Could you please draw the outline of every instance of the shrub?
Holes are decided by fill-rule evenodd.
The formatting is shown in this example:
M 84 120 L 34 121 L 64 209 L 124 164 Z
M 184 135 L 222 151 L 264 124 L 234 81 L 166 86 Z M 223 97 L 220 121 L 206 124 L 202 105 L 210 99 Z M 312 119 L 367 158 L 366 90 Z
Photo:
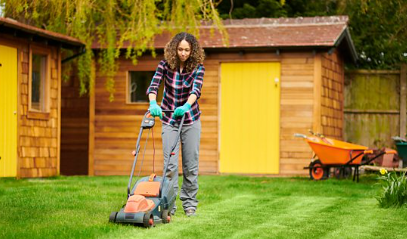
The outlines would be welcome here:
M 387 170 L 382 168 L 380 171 L 381 175 L 379 178 L 383 183 L 382 191 L 380 195 L 377 199 L 380 207 L 384 208 L 395 207 L 400 207 L 407 204 L 407 184 L 406 173 L 401 173 L 398 176 L 396 172 L 387 172 Z

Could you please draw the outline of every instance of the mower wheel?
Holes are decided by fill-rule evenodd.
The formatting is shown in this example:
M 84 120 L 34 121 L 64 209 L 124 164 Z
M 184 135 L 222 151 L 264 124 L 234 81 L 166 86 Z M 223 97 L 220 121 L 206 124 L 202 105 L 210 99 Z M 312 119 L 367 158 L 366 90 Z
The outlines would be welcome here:
M 149 228 L 153 226 L 154 226 L 154 222 L 153 215 L 150 213 L 145 213 L 143 219 L 143 226 L 147 228 Z
M 329 168 L 325 167 L 323 167 L 323 165 L 320 160 L 316 160 L 312 162 L 311 162 L 309 166 L 309 170 L 310 178 L 314 180 L 318 180 L 327 179 L 329 176 Z
M 119 212 L 112 212 L 109 217 L 109 222 L 113 222 L 114 223 L 116 219 L 117 213 Z
M 169 210 L 163 210 L 162 213 L 162 218 L 161 216 L 163 223 L 170 223 L 171 219 L 171 216 Z

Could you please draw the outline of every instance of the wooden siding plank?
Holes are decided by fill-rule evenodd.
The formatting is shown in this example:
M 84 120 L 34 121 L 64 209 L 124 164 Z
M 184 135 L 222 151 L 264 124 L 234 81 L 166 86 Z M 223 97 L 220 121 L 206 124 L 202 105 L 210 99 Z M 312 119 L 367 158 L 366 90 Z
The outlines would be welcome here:
M 89 141 L 88 162 L 88 174 L 91 176 L 97 175 L 95 173 L 94 165 L 95 161 L 94 155 L 95 141 L 95 123 L 96 119 L 95 114 L 95 109 L 96 101 L 95 103 L 96 95 L 96 86 L 94 85 L 90 86 L 91 90 L 90 89 L 89 104 Z M 95 62 L 93 62 L 91 67 L 95 68 Z M 97 82 L 97 78 L 93 83 L 94 84 Z
M 60 155 L 61 151 L 61 119 L 62 121 L 61 112 L 61 101 L 62 93 L 61 95 L 62 88 L 61 82 L 62 82 L 61 76 L 62 74 L 61 68 L 62 70 L 61 63 L 61 50 L 62 49 L 58 48 L 57 53 L 58 57 L 57 62 L 57 72 L 60 74 L 57 74 L 58 81 L 57 85 L 58 91 L 58 95 L 57 99 L 58 103 L 57 105 L 58 115 L 57 121 L 58 119 L 57 134 L 57 166 L 56 164 L 57 171 L 57 175 L 60 175 L 60 167 L 61 159 Z
M 293 137 L 294 133 L 299 133 L 306 134 L 308 130 L 312 128 L 315 103 L 314 91 L 315 85 L 315 75 L 314 70 L 315 59 L 311 52 L 307 53 L 298 53 L 282 54 L 281 91 L 281 101 L 280 146 L 280 175 L 304 175 L 304 171 L 302 168 L 307 164 L 304 164 L 306 158 L 312 157 L 312 152 L 307 143 L 300 139 Z
M 321 123 L 321 83 L 322 79 L 321 72 L 321 54 L 319 53 L 315 55 L 314 60 L 314 91 L 313 96 L 314 94 L 313 115 L 313 125 L 312 130 L 315 132 L 319 132 L 324 133 L 320 130 L 322 130 Z

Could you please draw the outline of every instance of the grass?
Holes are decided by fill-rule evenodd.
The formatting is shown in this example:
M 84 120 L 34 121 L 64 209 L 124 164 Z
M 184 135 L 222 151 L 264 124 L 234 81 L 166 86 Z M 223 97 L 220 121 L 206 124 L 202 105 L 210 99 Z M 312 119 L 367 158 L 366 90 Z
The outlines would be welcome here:
M 404 238 L 407 234 L 407 209 L 380 209 L 375 198 L 379 193 L 380 186 L 374 177 L 362 177 L 360 183 L 355 183 L 350 180 L 341 180 L 331 179 L 324 181 L 312 181 L 306 178 L 265 178 L 234 176 L 200 176 L 199 181 L 200 187 L 198 197 L 200 202 L 196 217 L 190 219 L 178 211 L 170 224 L 160 225 L 151 229 L 107 223 L 110 212 L 119 210 L 126 200 L 127 177 L 60 177 L 48 179 L 0 179 L 0 238 L 169 238 L 207 238 L 211 239 L 226 238 Z M 179 200 L 177 200 L 178 207 L 182 208 Z

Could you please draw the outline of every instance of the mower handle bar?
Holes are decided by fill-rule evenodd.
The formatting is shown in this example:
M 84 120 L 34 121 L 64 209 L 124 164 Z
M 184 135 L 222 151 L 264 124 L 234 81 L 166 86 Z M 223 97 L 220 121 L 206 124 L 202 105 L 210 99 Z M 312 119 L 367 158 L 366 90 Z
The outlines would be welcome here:
M 140 150 L 140 141 L 143 131 L 143 127 L 140 127 L 139 135 L 138 136 L 137 140 L 135 153 L 134 160 L 132 168 L 128 185 L 127 190 L 127 194 L 129 198 L 130 196 L 130 190 L 133 179 L 134 172 L 137 160 L 138 154 Z M 171 156 L 171 155 L 177 144 L 180 137 L 181 130 L 185 119 L 185 114 L 181 117 L 181 121 L 178 128 L 177 135 L 177 139 L 174 143 L 174 144 L 169 153 L 169 158 L 164 170 L 159 192 L 161 198 L 161 192 L 165 177 L 168 166 Z M 143 121 L 147 118 L 151 117 L 150 112 L 148 111 L 144 114 Z M 169 113 L 174 112 L 174 110 L 162 110 L 163 113 Z M 165 164 L 165 160 L 164 158 L 164 162 Z
M 173 110 L 162 110 L 162 115 L 164 115 L 166 113 L 171 113 L 175 111 Z M 147 111 L 146 116 L 147 118 L 151 118 L 151 116 L 150 111 Z
M 177 145 L 179 140 L 180 140 L 181 130 L 183 126 L 185 118 L 185 114 L 184 114 L 181 119 L 181 121 L 178 128 L 177 133 L 177 139 L 175 140 L 173 145 L 170 151 L 169 150 L 168 160 L 166 164 L 165 161 L 165 157 L 164 159 L 165 169 L 164 167 L 163 175 L 160 186 L 159 192 L 159 196 L 161 197 L 162 189 L 164 183 L 165 177 L 166 179 L 166 174 L 171 157 L 174 154 L 172 154 Z M 177 174 L 176 176 L 178 176 Z

